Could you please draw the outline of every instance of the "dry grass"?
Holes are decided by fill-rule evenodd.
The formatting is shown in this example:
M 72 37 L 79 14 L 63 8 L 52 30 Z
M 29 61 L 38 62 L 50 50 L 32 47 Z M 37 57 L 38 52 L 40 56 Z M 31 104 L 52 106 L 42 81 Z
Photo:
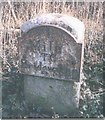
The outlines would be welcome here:
M 1 8 L 2 10 L 0 11 L 1 16 L 1 20 L 2 26 L 0 32 L 1 33 L 0 36 L 2 45 L 1 45 L 3 50 L 2 53 L 4 64 L 7 64 L 8 62 L 8 57 L 10 57 L 11 56 L 14 60 L 15 63 L 13 64 L 18 64 L 16 63 L 17 49 L 18 42 L 17 39 L 18 35 L 21 34 L 19 29 L 22 23 L 30 19 L 36 17 L 34 16 L 39 15 L 43 13 L 58 13 L 70 15 L 75 17 L 79 19 L 84 22 L 86 29 L 85 37 L 84 42 L 85 40 L 85 45 L 87 44 L 91 44 L 91 43 L 96 41 L 99 37 L 102 38 L 103 26 L 103 3 L 99 2 L 94 3 L 93 1 L 92 3 L 86 2 L 74 2 L 76 3 L 70 2 L 30 2 L 24 3 L 20 2 L 14 2 L 12 3 L 6 2 L 4 3 L 0 3 Z M 90 48 L 87 49 L 90 50 Z M 101 40 L 103 39 L 98 39 Z M 95 54 L 94 56 L 96 56 Z M 95 59 L 97 59 L 96 57 Z

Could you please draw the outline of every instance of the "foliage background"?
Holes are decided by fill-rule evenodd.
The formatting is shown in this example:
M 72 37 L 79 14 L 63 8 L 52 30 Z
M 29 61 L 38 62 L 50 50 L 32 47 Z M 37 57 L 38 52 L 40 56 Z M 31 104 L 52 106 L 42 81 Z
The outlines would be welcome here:
M 103 24 L 103 3 L 101 2 L 10 2 L 9 1 L 0 3 L 0 22 L 0 42 L 1 52 L 0 57 L 2 60 L 2 68 L 0 72 L 2 73 L 2 114 L 3 118 L 23 118 L 32 117 L 36 118 L 53 117 L 55 118 L 60 117 L 54 113 L 53 114 L 52 116 L 41 114 L 40 115 L 40 110 L 35 110 L 35 108 L 30 108 L 32 109 L 27 108 L 27 106 L 24 100 L 23 87 L 23 76 L 19 74 L 18 67 L 19 60 L 18 59 L 18 37 L 22 35 L 21 34 L 20 27 L 22 23 L 34 17 L 43 13 L 59 13 L 64 14 L 71 15 L 79 19 L 84 22 L 86 30 L 85 33 L 85 37 L 84 41 L 85 45 L 84 56 L 83 79 L 81 89 L 80 104 L 79 113 L 78 117 L 89 118 L 99 118 L 103 117 L 104 112 L 103 109 L 103 96 L 105 96 L 105 85 L 103 79 Z M 68 117 L 70 116 L 66 116 L 64 117 Z

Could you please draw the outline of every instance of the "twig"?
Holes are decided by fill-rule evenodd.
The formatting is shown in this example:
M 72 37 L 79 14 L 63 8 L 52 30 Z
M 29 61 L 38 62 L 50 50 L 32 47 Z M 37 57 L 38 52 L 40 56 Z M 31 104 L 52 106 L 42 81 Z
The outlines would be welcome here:
M 8 67 L 12 67 L 8 61 L 6 59 L 6 63 L 10 66 Z M 3 57 L 1 55 L 0 57 L 3 59 Z
M 105 90 L 100 91 L 92 92 L 92 94 L 94 94 L 105 93 Z
M 11 4 L 10 0 L 7 0 L 10 7 L 15 21 L 17 21 L 17 19 L 13 8 Z

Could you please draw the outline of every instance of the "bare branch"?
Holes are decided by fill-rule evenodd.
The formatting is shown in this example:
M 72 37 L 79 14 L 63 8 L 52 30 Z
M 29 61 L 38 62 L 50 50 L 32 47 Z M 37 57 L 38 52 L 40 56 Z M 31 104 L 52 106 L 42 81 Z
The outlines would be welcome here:
M 16 16 L 13 8 L 10 1 L 11 0 L 7 0 L 12 12 L 12 14 L 14 18 L 15 21 L 17 21 L 17 17 Z

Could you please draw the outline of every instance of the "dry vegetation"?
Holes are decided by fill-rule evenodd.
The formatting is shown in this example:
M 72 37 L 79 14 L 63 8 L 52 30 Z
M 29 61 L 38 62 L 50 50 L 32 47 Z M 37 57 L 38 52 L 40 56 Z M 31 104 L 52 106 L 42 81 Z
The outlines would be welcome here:
M 18 46 L 18 42 L 17 38 L 22 35 L 21 34 L 20 27 L 22 23 L 34 17 L 43 13 L 58 13 L 70 15 L 80 19 L 80 20 L 84 22 L 86 30 L 85 33 L 85 40 L 84 38 L 85 46 L 84 73 L 83 84 L 81 89 L 80 108 L 80 116 L 83 117 L 103 117 L 102 108 L 103 103 L 102 102 L 103 89 L 102 72 L 102 62 L 103 54 L 102 50 L 103 46 L 103 3 L 99 2 L 91 2 L 93 3 L 85 2 L 74 2 L 76 3 L 70 2 L 48 2 L 50 3 L 44 2 L 29 2 L 25 3 L 21 2 L 16 2 L 10 3 L 11 2 L 6 2 L 4 3 L 0 3 L 1 8 L 0 15 L 1 13 L 0 21 L 1 19 L 0 28 L 1 26 L 0 33 L 0 41 L 1 39 L 0 45 L 2 49 L 0 51 L 0 56 L 3 60 L 2 65 L 2 70 L 3 74 L 6 73 L 10 72 L 13 70 L 11 69 L 14 65 L 17 69 L 18 67 L 18 52 L 17 50 Z M 5 109 L 6 109 L 4 105 L 4 114 L 5 117 L 8 113 Z M 23 115 L 18 115 L 18 117 L 22 116 Z
M 17 33 L 20 33 L 20 29 L 19 29 L 22 23 L 30 19 L 36 17 L 34 16 L 39 15 L 43 13 L 59 13 L 64 14 L 71 15 L 79 19 L 84 22 L 86 29 L 85 39 L 84 40 L 86 45 L 87 43 L 90 44 L 94 41 L 95 42 L 99 36 L 99 34 L 101 34 L 100 36 L 102 39 L 103 23 L 103 7 L 101 2 L 97 3 L 93 3 L 83 2 L 79 3 L 61 2 L 55 2 L 45 3 L 37 2 L 21 3 L 15 2 L 17 3 L 12 2 L 14 3 L 1 3 L 1 21 L 2 25 L 1 29 L 1 33 L 0 35 L 2 39 L 4 47 L 9 49 L 8 54 L 10 56 L 9 54 L 16 54 L 16 45 Z M 6 57 L 7 55 L 4 49 L 3 54 L 4 59 L 8 58 Z M 96 56 L 97 55 L 93 56 L 96 57 Z M 93 58 L 96 59 L 98 58 Z M 88 49 L 90 49 L 89 47 Z M 5 60 L 4 61 L 5 63 Z

